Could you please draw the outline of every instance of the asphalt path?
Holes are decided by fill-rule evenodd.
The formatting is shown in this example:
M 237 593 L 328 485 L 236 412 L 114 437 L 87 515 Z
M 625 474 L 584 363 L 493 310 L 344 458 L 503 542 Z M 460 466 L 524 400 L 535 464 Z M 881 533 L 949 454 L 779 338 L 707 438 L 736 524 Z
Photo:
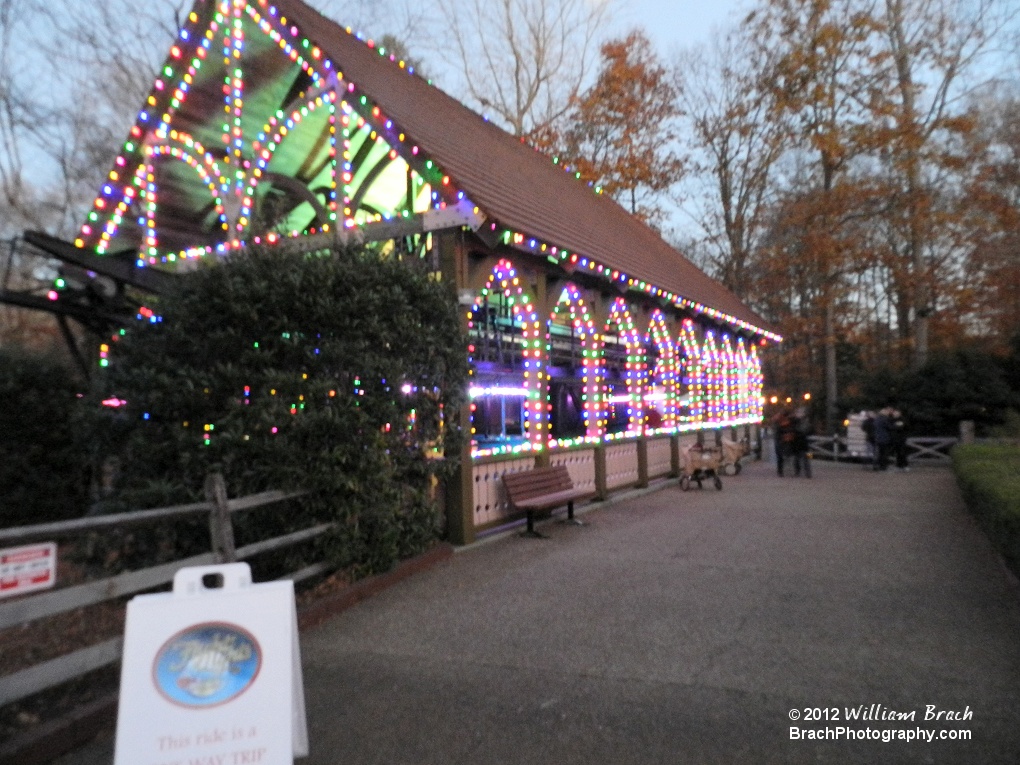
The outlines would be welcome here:
M 548 521 L 539 527 L 549 538 L 539 540 L 504 534 L 461 550 L 452 558 L 362 602 L 300 637 L 312 751 L 306 765 L 429 765 L 756 763 L 1020 763 L 1020 590 L 964 508 L 950 470 L 936 467 L 876 474 L 856 466 L 816 462 L 814 478 L 779 478 L 768 463 L 749 464 L 740 476 L 724 479 L 724 487 L 681 492 L 675 484 L 588 509 L 582 528 Z M 109 738 L 58 760 L 63 765 L 97 765 L 111 761 Z

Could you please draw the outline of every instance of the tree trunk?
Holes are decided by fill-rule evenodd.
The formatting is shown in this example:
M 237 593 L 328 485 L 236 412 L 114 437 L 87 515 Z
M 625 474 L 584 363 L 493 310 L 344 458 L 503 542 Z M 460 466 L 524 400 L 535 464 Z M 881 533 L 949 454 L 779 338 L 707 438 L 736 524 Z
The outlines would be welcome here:
M 903 9 L 901 0 L 888 0 L 887 13 L 895 63 L 897 82 L 901 100 L 899 114 L 897 118 L 903 154 L 903 172 L 906 185 L 908 210 L 907 254 L 911 276 L 913 319 L 913 347 L 912 362 L 915 369 L 924 366 L 928 357 L 929 316 L 931 298 L 924 252 L 925 243 L 921 204 L 922 189 L 919 146 L 922 140 L 915 102 L 915 87 L 912 76 L 911 52 L 903 28 Z
M 837 403 L 838 391 L 835 318 L 835 310 L 833 302 L 830 298 L 826 303 L 824 313 L 824 323 L 825 395 L 826 399 L 824 421 L 824 434 L 831 434 L 835 432 L 835 427 L 838 420 Z

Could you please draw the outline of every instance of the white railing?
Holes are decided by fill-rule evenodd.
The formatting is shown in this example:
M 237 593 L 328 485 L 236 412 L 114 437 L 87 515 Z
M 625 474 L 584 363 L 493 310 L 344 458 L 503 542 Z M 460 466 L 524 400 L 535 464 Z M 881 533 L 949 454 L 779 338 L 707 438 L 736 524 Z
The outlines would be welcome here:
M 672 470 L 672 455 L 671 440 L 667 438 L 657 438 L 648 440 L 647 445 L 648 478 L 656 478 L 670 474 Z
M 595 449 L 583 449 L 554 452 L 550 455 L 550 466 L 565 465 L 567 468 L 575 488 L 591 491 L 596 491 Z
M 605 448 L 606 460 L 606 488 L 610 490 L 625 485 L 635 485 L 639 482 L 638 447 L 636 440 L 628 443 L 610 445 Z

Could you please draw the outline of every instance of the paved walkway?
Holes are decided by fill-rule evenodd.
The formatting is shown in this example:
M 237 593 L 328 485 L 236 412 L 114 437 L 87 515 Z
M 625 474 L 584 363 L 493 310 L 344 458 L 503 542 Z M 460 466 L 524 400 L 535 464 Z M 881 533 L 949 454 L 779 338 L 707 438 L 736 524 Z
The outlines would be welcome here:
M 1020 763 L 1020 596 L 984 537 L 965 513 L 949 469 L 933 468 L 876 475 L 853 466 L 817 462 L 813 480 L 775 477 L 769 464 L 753 464 L 721 490 L 681 492 L 675 486 L 588 512 L 586 528 L 547 524 L 547 541 L 506 536 L 460 552 L 452 559 L 377 595 L 301 636 L 312 750 L 307 765 L 428 765 L 766 763 Z M 968 741 L 790 740 L 792 726 L 816 732 L 839 728 L 940 736 L 968 730 Z M 65 758 L 65 765 L 110 762 L 108 741 Z M 962 721 L 925 720 L 928 707 L 968 717 Z M 915 713 L 912 721 L 879 720 L 890 712 Z M 814 709 L 838 721 L 807 721 Z

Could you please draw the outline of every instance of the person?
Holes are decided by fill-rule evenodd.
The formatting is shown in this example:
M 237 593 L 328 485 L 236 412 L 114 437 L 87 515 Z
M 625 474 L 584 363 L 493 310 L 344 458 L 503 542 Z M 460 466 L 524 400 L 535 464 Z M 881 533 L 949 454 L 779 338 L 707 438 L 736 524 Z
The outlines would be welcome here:
M 777 466 L 777 473 L 781 478 L 784 474 L 784 466 L 785 458 L 792 455 L 792 443 L 794 435 L 792 414 L 788 408 L 783 408 L 772 420 Z
M 810 446 L 808 437 L 811 429 L 810 419 L 806 408 L 802 406 L 795 411 L 792 419 L 791 428 L 793 434 L 791 444 L 794 463 L 794 476 L 800 476 L 802 469 L 806 478 L 811 478 L 811 461 L 809 451 Z
M 875 414 L 872 410 L 861 412 L 864 416 L 861 424 L 861 428 L 865 436 L 868 452 L 868 460 L 873 468 L 877 465 L 877 452 L 875 444 L 874 428 Z
M 874 420 L 874 434 L 876 454 L 876 462 L 873 470 L 880 471 L 886 471 L 888 467 L 889 456 L 892 438 L 891 433 L 891 421 L 890 417 L 891 407 L 886 407 L 878 412 Z
M 896 468 L 902 472 L 909 471 L 907 452 L 907 442 L 905 418 L 900 410 L 893 408 L 890 414 L 890 426 L 891 448 L 895 461 Z

